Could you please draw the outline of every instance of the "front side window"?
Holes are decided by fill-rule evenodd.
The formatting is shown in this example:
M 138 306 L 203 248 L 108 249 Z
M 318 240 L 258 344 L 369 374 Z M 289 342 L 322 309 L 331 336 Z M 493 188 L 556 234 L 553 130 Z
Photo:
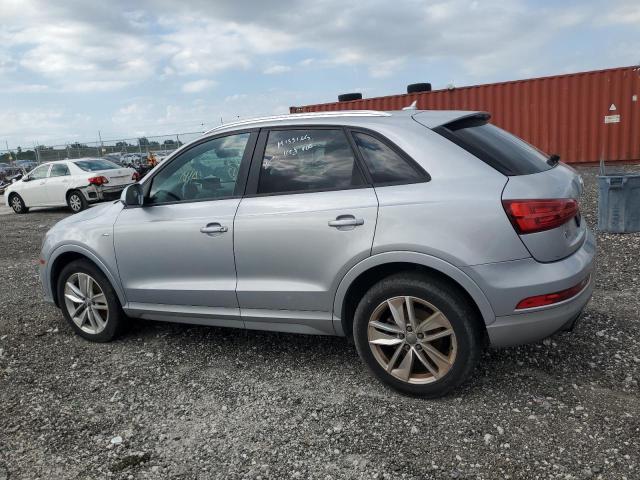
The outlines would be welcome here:
M 34 180 L 43 179 L 47 177 L 47 174 L 49 169 L 49 165 L 43 165 L 33 170 L 29 175 L 30 178 Z
M 160 203 L 182 201 L 211 200 L 234 196 L 236 187 L 239 168 L 251 133 L 243 133 L 214 139 L 199 145 L 185 152 L 174 159 L 153 178 L 148 199 L 149 203 Z
M 276 130 L 269 133 L 259 177 L 258 194 L 290 193 L 307 191 L 347 189 L 364 183 L 354 157 L 353 152 L 342 130 L 316 129 L 293 129 L 289 130 Z
M 52 177 L 65 176 L 70 175 L 69 169 L 68 169 L 67 165 L 63 164 L 54 164 L 51 169 L 49 176 Z
M 411 183 L 418 182 L 424 179 L 424 175 L 388 146 L 376 138 L 370 135 L 358 132 L 354 132 L 353 137 L 371 174 L 374 183 L 400 183 L 398 182 Z

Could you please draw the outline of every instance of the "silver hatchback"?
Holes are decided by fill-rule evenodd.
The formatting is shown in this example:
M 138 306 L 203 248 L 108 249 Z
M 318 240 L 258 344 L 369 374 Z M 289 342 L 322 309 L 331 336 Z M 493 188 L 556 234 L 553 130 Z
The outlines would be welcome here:
M 402 392 L 429 397 L 442 396 L 469 377 L 485 345 L 503 346 L 532 342 L 573 327 L 592 294 L 595 240 L 579 213 L 582 179 L 570 168 L 490 123 L 488 113 L 451 111 L 347 111 L 262 118 L 221 126 L 177 151 L 140 182 L 127 188 L 119 201 L 93 208 L 63 220 L 46 233 L 39 268 L 45 297 L 59 307 L 75 331 L 88 340 L 103 342 L 118 336 L 131 318 L 310 334 L 339 335 L 352 339 L 364 363 L 377 378 Z

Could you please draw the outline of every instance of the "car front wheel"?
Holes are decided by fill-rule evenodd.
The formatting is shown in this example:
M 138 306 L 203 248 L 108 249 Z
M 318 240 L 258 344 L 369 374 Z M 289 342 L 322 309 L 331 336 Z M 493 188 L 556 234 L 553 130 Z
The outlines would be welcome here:
M 430 398 L 443 396 L 461 384 L 469 377 L 479 358 L 483 342 L 478 315 L 467 299 L 454 285 L 416 274 L 407 273 L 387 277 L 372 287 L 364 296 L 357 307 L 354 320 L 354 341 L 359 354 L 373 375 L 392 388 L 408 394 Z
M 126 318 L 114 290 L 105 275 L 94 265 L 90 262 L 85 260 L 77 260 L 64 267 L 58 279 L 57 291 L 60 307 L 65 317 L 77 334 L 88 340 L 96 342 L 107 342 L 117 337 L 123 330 Z
M 9 199 L 9 202 L 13 210 L 17 214 L 23 214 L 28 212 L 30 210 L 26 206 L 22 198 L 16 193 L 12 193 Z

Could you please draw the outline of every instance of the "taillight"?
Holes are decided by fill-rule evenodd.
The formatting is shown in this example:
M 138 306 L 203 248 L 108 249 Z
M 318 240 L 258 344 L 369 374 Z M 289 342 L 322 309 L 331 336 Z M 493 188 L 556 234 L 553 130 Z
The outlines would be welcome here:
M 95 176 L 97 177 L 92 177 L 88 179 L 89 184 L 92 184 L 98 186 L 105 184 L 109 182 L 108 178 L 104 176 Z
M 138 172 L 134 171 L 132 175 L 131 179 L 136 182 L 140 179 L 140 176 Z
M 503 200 L 503 206 L 511 222 L 518 233 L 523 234 L 533 233 L 552 229 L 562 225 L 579 213 L 579 205 L 576 199 L 553 199 L 531 200 L 522 199 L 524 200 Z
M 571 298 L 579 294 L 588 284 L 591 276 L 588 276 L 578 284 L 570 288 L 557 292 L 541 295 L 529 297 L 522 300 L 516 305 L 516 310 L 545 306 L 557 303 Z

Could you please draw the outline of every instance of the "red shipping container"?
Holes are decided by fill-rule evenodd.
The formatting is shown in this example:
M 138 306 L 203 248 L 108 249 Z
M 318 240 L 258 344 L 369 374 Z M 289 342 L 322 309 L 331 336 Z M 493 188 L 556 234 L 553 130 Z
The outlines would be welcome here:
M 291 113 L 361 109 L 372 110 L 399 110 L 417 100 L 417 109 L 454 110 L 477 110 L 490 112 L 494 124 L 517 135 L 547 153 L 557 153 L 566 163 L 579 163 L 596 162 L 602 159 L 606 161 L 640 161 L 640 67 L 623 67 L 619 68 L 472 86 L 462 87 L 410 94 L 402 94 L 344 102 L 338 102 L 290 108 Z

